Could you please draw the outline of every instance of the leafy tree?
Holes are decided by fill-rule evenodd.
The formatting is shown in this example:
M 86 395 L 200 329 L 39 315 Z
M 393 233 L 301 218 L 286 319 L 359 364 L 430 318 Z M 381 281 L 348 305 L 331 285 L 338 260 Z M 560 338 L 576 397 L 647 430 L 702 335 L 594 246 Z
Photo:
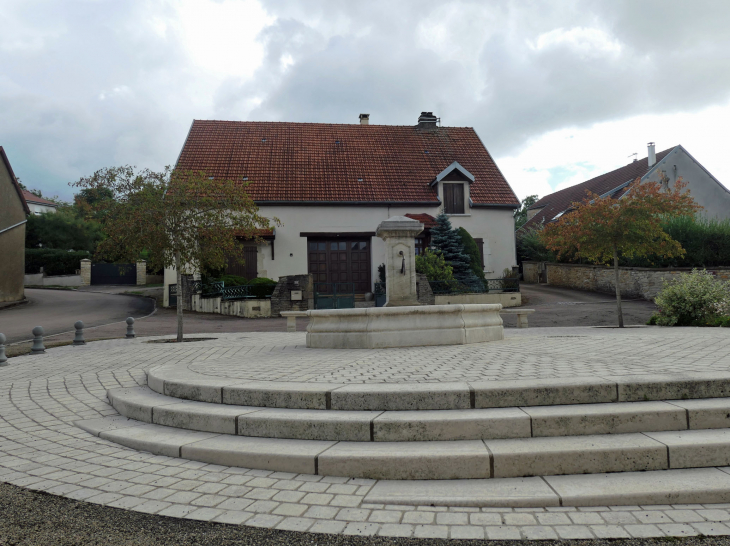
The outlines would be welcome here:
M 453 269 L 453 275 L 456 280 L 463 283 L 472 283 L 478 281 L 472 270 L 471 261 L 470 257 L 464 252 L 464 247 L 459 231 L 453 228 L 447 216 L 443 212 L 436 217 L 437 226 L 431 228 L 431 248 L 441 253 L 446 261 Z
M 476 242 L 466 229 L 461 226 L 458 230 L 465 253 L 469 256 L 470 260 L 471 270 L 478 279 L 485 280 L 485 276 L 482 264 L 482 257 Z
M 244 236 L 258 241 L 258 231 L 269 227 L 269 220 L 259 215 L 257 207 L 246 192 L 249 182 L 212 178 L 201 172 L 180 172 L 167 167 L 162 173 L 145 170 L 137 172 L 131 166 L 103 168 L 71 185 L 93 191 L 95 195 L 111 195 L 111 199 L 99 199 L 92 203 L 93 212 L 104 212 L 100 217 L 107 238 L 99 243 L 96 256 L 114 255 L 134 262 L 145 249 L 149 252 L 152 268 L 175 267 L 177 274 L 178 297 L 177 314 L 177 341 L 181 342 L 183 338 L 182 276 L 185 270 L 189 273 L 224 267 L 228 254 L 243 262 L 237 237 Z
M 28 216 L 26 228 L 26 248 L 41 248 L 71 250 L 85 250 L 91 252 L 95 251 L 97 245 L 103 237 L 99 223 L 87 221 L 77 215 L 72 207 L 59 207 L 58 212 Z
M 515 229 L 521 228 L 527 221 L 527 215 L 529 207 L 536 203 L 538 200 L 538 195 L 530 195 L 522 200 L 520 208 L 516 209 L 513 214 L 515 222 Z
M 74 206 L 83 217 L 88 219 L 101 220 L 108 212 L 113 203 L 114 197 L 113 191 L 105 187 L 87 188 L 82 190 L 74 196 Z
M 607 263 L 613 261 L 615 277 L 618 325 L 623 328 L 623 321 L 618 267 L 620 257 L 632 258 L 650 255 L 669 256 L 681 256 L 685 252 L 681 245 L 667 234 L 662 227 L 662 220 L 667 217 L 693 215 L 698 208 L 688 191 L 683 191 L 687 184 L 679 178 L 673 190 L 663 190 L 660 184 L 647 182 L 643 183 L 637 178 L 619 200 L 607 196 L 602 198 L 589 192 L 582 202 L 573 203 L 570 211 L 563 214 L 557 222 L 547 224 L 541 233 L 541 237 L 548 249 L 556 252 L 559 257 L 563 254 L 572 252 L 595 263 Z
M 425 274 L 429 281 L 450 281 L 454 280 L 453 269 L 446 261 L 442 253 L 433 251 L 429 249 L 425 249 L 423 253 L 415 257 L 416 265 L 416 273 Z
M 547 249 L 540 235 L 541 228 L 533 228 L 519 231 L 516 235 L 516 246 L 518 263 L 528 260 L 533 261 L 556 261 L 556 255 Z

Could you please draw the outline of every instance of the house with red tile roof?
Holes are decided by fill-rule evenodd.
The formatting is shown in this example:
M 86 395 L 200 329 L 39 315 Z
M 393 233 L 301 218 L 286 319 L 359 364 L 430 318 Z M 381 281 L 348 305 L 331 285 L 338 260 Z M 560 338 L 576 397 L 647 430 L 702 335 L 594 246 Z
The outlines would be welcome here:
M 679 144 L 656 154 L 654 143 L 648 143 L 648 157 L 635 160 L 629 164 L 586 181 L 542 197 L 528 209 L 528 220 L 520 230 L 535 228 L 558 219 L 561 215 L 568 212 L 572 203 L 582 201 L 589 192 L 603 196 L 609 195 L 615 198 L 623 196 L 628 185 L 638 178 L 642 182 L 660 182 L 664 173 L 669 179 L 668 185 L 670 189 L 680 176 L 688 185 L 688 190 L 698 204 L 703 207 L 702 214 L 719 219 L 730 218 L 730 190 L 721 183 Z
M 464 227 L 483 248 L 486 278 L 500 278 L 504 269 L 516 265 L 513 211 L 520 203 L 473 127 L 441 127 L 433 113 L 423 112 L 414 126 L 371 125 L 367 114 L 360 115 L 360 124 L 214 121 L 194 120 L 175 167 L 248 183 L 248 191 L 264 216 L 279 219 L 283 224 L 272 231 L 261 245 L 248 244 L 244 249 L 247 263 L 243 267 L 231 265 L 227 272 L 248 277 L 273 277 L 311 273 L 316 283 L 353 283 L 356 295 L 373 291 L 378 265 L 385 261 L 383 241 L 375 236 L 377 224 L 391 217 L 408 215 L 424 223 L 427 230 L 441 210 L 448 214 L 454 227 Z M 427 232 L 421 235 L 420 248 L 424 248 Z
M 36 195 L 26 190 L 22 190 L 25 199 L 29 207 L 31 213 L 35 214 L 52 213 L 57 212 L 58 204 L 54 202 Z

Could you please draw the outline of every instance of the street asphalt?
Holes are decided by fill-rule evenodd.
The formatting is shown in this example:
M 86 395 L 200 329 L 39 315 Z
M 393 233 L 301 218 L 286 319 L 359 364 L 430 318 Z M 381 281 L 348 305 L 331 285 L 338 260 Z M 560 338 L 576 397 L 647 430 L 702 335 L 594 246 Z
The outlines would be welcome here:
M 122 321 L 129 317 L 140 318 L 154 312 L 155 304 L 153 299 L 134 296 L 85 291 L 42 289 L 26 289 L 25 293 L 29 303 L 0 310 L 0 332 L 7 336 L 7 344 L 32 339 L 32 329 L 36 326 L 42 326 L 46 336 L 74 330 L 74 323 L 79 320 L 84 322 L 85 328 Z M 134 291 L 133 285 L 126 288 Z

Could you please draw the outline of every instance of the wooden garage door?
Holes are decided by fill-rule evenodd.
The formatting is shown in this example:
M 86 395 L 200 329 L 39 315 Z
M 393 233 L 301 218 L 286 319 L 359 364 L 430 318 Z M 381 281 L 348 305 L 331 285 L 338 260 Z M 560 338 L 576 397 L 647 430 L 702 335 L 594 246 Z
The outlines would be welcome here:
M 308 269 L 315 283 L 354 283 L 354 293 L 365 293 L 371 291 L 370 276 L 371 267 L 370 240 L 318 240 L 308 239 Z

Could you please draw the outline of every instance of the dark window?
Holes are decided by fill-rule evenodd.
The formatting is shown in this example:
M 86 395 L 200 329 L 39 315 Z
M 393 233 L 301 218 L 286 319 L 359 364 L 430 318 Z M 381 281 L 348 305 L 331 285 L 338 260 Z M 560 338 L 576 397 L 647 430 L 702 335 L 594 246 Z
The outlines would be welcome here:
M 485 266 L 484 255 L 484 242 L 482 238 L 476 238 L 474 239 L 478 247 L 480 253 L 481 259 L 481 264 L 483 270 Z
M 443 183 L 444 205 L 444 210 L 446 214 L 465 214 L 464 201 L 464 184 L 458 183 Z
M 256 244 L 246 242 L 241 245 L 238 255 L 243 254 L 244 262 L 241 264 L 239 260 L 232 256 L 228 256 L 228 262 L 226 267 L 224 273 L 228 275 L 234 275 L 243 277 L 249 280 L 256 278 L 258 274 L 257 267 L 257 259 L 258 249 Z

